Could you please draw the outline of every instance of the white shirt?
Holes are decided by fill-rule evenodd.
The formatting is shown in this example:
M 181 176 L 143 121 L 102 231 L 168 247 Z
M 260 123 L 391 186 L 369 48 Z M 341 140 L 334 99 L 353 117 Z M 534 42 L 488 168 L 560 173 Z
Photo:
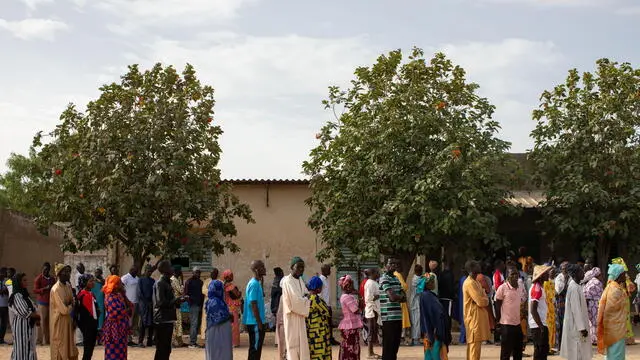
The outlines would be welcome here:
M 328 306 L 331 306 L 330 299 L 330 290 L 329 281 L 327 277 L 321 274 L 319 277 L 322 281 L 323 285 L 320 295 L 320 296 L 325 302 Z
M 543 284 L 535 283 L 531 287 L 529 293 L 529 300 L 528 304 L 529 310 L 528 319 L 529 327 L 533 329 L 538 328 L 538 326 L 533 317 L 531 311 L 533 302 L 538 302 L 537 310 L 541 321 L 543 326 L 547 326 L 547 315 L 548 309 L 546 301 L 546 297 L 544 289 L 542 285 Z
M 380 296 L 380 291 L 378 282 L 369 278 L 365 283 L 364 287 L 365 309 L 365 318 L 375 318 L 376 314 L 380 315 L 380 300 L 374 300 L 376 296 Z
M 578 284 L 571 278 L 570 278 L 567 290 L 567 294 L 560 353 L 561 357 L 572 360 L 577 359 L 579 360 L 592 358 L 592 349 L 590 337 L 582 337 L 581 331 L 585 330 L 589 330 L 589 322 L 587 306 L 582 286 Z
M 131 303 L 138 304 L 138 285 L 139 279 L 138 277 L 134 277 L 129 273 L 122 276 L 121 280 L 125 288 L 126 296 Z

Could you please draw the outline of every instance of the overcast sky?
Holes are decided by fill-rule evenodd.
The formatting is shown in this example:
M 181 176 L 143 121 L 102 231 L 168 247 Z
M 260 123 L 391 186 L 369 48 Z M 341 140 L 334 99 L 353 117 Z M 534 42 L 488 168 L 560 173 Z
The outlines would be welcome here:
M 534 124 L 530 116 L 542 90 L 562 82 L 568 69 L 592 70 L 596 59 L 606 57 L 640 66 L 640 3 L 633 0 L 423 0 L 419 1 L 345 0 L 304 1 L 287 0 L 0 0 L 0 171 L 6 171 L 5 162 L 11 152 L 26 153 L 37 130 L 51 131 L 68 102 L 84 105 L 96 96 L 99 85 L 118 80 L 128 64 L 139 63 L 145 68 L 159 61 L 182 69 L 186 61 L 194 65 L 203 81 L 216 87 L 215 121 L 225 130 L 221 142 L 224 153 L 220 164 L 224 178 L 301 178 L 301 164 L 316 141 L 314 135 L 329 116 L 321 105 L 329 85 L 348 83 L 356 66 L 371 64 L 380 53 L 400 48 L 422 47 L 428 56 L 442 50 L 467 70 L 469 78 L 481 85 L 481 93 L 497 106 L 496 118 L 502 123 L 501 137 L 512 142 L 512 151 L 522 152 L 533 145 L 528 135 Z

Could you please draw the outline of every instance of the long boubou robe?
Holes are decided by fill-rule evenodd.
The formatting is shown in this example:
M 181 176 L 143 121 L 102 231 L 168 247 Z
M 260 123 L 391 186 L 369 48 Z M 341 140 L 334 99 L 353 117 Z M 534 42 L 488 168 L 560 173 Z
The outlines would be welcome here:
M 304 281 L 300 278 L 297 279 L 291 275 L 283 277 L 281 284 L 285 341 L 286 345 L 286 355 L 288 360 L 306 360 L 310 358 L 310 353 L 307 336 L 306 323 L 306 317 L 308 317 L 310 308 L 310 301 L 306 296 L 308 292 Z
M 50 332 L 51 360 L 77 360 L 78 356 L 78 350 L 76 346 L 75 341 L 73 321 L 71 315 L 73 307 L 73 292 L 70 284 L 64 284 L 59 281 L 51 288 L 50 299 Z
M 582 286 L 578 284 L 571 278 L 567 289 L 565 305 L 565 314 L 563 322 L 563 329 L 561 343 L 560 356 L 570 360 L 584 360 L 592 358 L 592 345 L 589 337 L 583 337 L 580 332 L 583 330 L 589 331 L 589 327 L 588 310 Z

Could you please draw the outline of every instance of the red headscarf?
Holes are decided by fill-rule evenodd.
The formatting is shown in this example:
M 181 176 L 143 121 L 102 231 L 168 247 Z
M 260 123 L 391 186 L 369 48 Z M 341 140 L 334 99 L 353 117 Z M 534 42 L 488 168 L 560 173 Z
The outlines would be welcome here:
M 224 271 L 223 270 L 222 277 L 225 282 L 228 282 L 232 281 L 233 276 L 233 272 L 229 269 L 228 269 Z

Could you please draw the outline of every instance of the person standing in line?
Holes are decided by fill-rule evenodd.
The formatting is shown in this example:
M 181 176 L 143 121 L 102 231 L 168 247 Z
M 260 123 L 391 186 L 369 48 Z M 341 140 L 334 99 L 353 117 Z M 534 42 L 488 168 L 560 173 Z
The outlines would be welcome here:
M 171 263 L 167 260 L 163 260 L 158 263 L 157 268 L 162 277 L 154 284 L 153 307 L 153 313 L 155 336 L 156 352 L 155 350 L 154 360 L 169 360 L 173 342 L 175 337 L 174 326 L 182 319 L 178 316 L 180 313 L 179 305 L 187 299 L 183 296 L 178 297 L 174 296 L 176 288 L 173 283 L 174 273 L 176 270 L 180 273 L 180 267 L 172 268 Z
M 242 308 L 242 294 L 238 288 L 234 283 L 234 274 L 229 268 L 223 272 L 222 276 L 225 287 L 225 300 L 228 306 L 229 310 L 233 317 L 232 326 L 232 331 L 233 347 L 240 347 L 240 324 L 241 322 L 240 315 Z
M 469 275 L 466 275 L 466 269 L 462 269 L 463 274 L 460 279 L 458 283 L 458 293 L 457 300 L 458 316 L 456 319 L 458 322 L 460 327 L 459 344 L 462 345 L 466 344 L 467 340 L 466 339 L 466 331 L 464 323 L 464 304 L 463 289 L 463 285 Z
M 547 309 L 546 323 L 548 328 L 549 338 L 549 349 L 553 349 L 555 345 L 556 333 L 555 323 L 556 324 L 555 318 L 556 314 L 555 307 L 555 268 L 550 264 L 545 264 L 550 267 L 548 279 L 543 283 L 543 289 L 545 294 Z M 555 355 L 555 351 L 550 350 L 549 355 Z M 526 329 L 526 325 L 522 327 Z
M 14 291 L 8 300 L 9 308 L 13 315 L 11 324 L 13 339 L 13 349 L 11 355 L 11 360 L 36 360 L 36 327 L 40 321 L 40 316 L 37 312 L 34 304 L 30 298 L 27 288 L 27 276 L 23 273 L 15 275 Z
M 97 339 L 98 346 L 102 344 L 101 333 L 104 322 L 105 315 L 104 296 L 102 289 L 104 287 L 105 281 L 103 277 L 103 272 L 102 268 L 98 267 L 94 272 L 94 285 L 91 291 L 96 301 L 98 308 L 98 324 L 97 330 L 98 334 Z
M 597 317 L 598 307 L 603 291 L 602 281 L 600 279 L 601 275 L 601 270 L 597 267 L 593 267 L 585 274 L 585 278 L 582 283 L 585 283 L 583 290 L 587 305 L 589 320 L 589 326 L 590 340 L 593 346 L 597 346 Z
M 621 264 L 610 264 L 608 271 L 608 282 L 605 288 L 599 304 L 597 324 L 597 348 L 599 353 L 606 356 L 606 360 L 625 360 L 625 341 L 627 330 L 626 324 L 630 314 L 629 307 L 628 296 L 626 292 L 626 272 Z
M 327 264 L 323 264 L 321 267 L 321 273 L 319 277 L 322 281 L 323 284 L 322 291 L 320 294 L 321 297 L 325 302 L 329 308 L 330 314 L 330 319 L 329 323 L 330 329 L 330 341 L 331 345 L 339 345 L 340 343 L 334 338 L 333 329 L 333 309 L 331 305 L 331 286 L 329 282 L 329 277 L 331 274 L 331 265 Z
M 145 334 L 147 337 L 146 346 L 153 347 L 153 338 L 154 334 L 153 321 L 153 289 L 155 284 L 155 280 L 151 276 L 154 270 L 153 266 L 149 264 L 146 264 L 143 276 L 139 279 L 138 286 L 138 305 L 139 307 L 138 312 L 140 316 L 139 343 L 137 344 L 141 347 L 145 347 Z
M 246 327 L 249 334 L 249 341 L 248 360 L 260 360 L 261 358 L 266 329 L 265 318 L 264 291 L 263 293 L 262 282 L 266 273 L 266 269 L 263 261 L 259 260 L 254 260 L 251 264 L 251 270 L 253 274 L 252 279 L 248 282 L 245 293 L 244 315 L 243 322 Z
M 5 339 L 7 329 L 9 325 L 9 307 L 8 303 L 9 295 L 9 291 L 5 283 L 7 275 L 7 268 L 2 267 L 4 268 L 0 268 L 0 345 L 6 344 Z
M 184 289 L 184 294 L 188 296 L 190 321 L 190 332 L 189 330 L 190 339 L 189 348 L 198 348 L 197 340 L 200 327 L 201 313 L 203 306 L 204 297 L 202 291 L 203 283 L 201 279 L 201 271 L 199 267 L 194 267 L 192 270 L 192 277 L 185 282 Z
M 507 268 L 507 280 L 496 290 L 496 319 L 499 325 L 501 333 L 501 349 L 500 360 L 509 360 L 512 355 L 514 360 L 521 360 L 523 356 L 523 339 L 524 335 L 522 331 L 520 322 L 521 308 L 521 304 L 526 303 L 527 297 L 524 287 L 519 285 L 519 271 L 513 266 Z
M 207 297 L 209 297 L 205 306 L 207 318 L 206 324 L 205 347 L 205 360 L 233 360 L 232 330 L 231 325 L 233 318 L 224 299 L 225 296 L 224 285 L 222 281 L 213 278 L 209 285 Z
M 308 343 L 306 325 L 306 318 L 309 315 L 310 305 L 309 295 L 306 286 L 302 278 L 305 268 L 305 263 L 300 257 L 294 256 L 290 263 L 290 275 L 285 276 L 281 283 L 283 292 L 282 297 L 283 323 L 286 348 L 286 355 L 288 360 L 305 360 L 310 359 L 309 345 Z
M 138 330 L 139 323 L 138 298 L 138 284 L 139 286 L 138 268 L 134 265 L 132 265 L 128 273 L 119 278 L 124 286 L 124 287 L 128 301 L 132 303 L 133 307 L 133 312 L 130 318 L 130 323 L 129 325 L 132 330 L 129 336 L 129 346 L 134 347 L 138 345 L 133 340 Z
M 361 351 L 359 335 L 363 325 L 359 314 L 360 310 L 353 279 L 348 274 L 339 279 L 339 285 L 342 290 L 342 294 L 340 298 L 340 302 L 343 313 L 343 318 L 339 325 L 343 339 L 340 346 L 339 360 L 359 360 Z
M 50 263 L 46 262 L 42 266 L 42 271 L 36 278 L 34 282 L 34 292 L 37 297 L 38 312 L 40 316 L 40 322 L 39 331 L 37 331 L 37 343 L 41 345 L 48 345 L 50 340 L 49 333 L 49 306 L 51 289 L 55 283 L 55 277 L 50 275 L 51 269 Z
M 408 297 L 409 291 L 408 285 L 405 280 L 401 272 L 402 271 L 401 264 L 402 263 L 398 263 L 398 270 L 394 272 L 394 276 L 397 278 L 401 285 L 402 290 L 405 295 L 405 302 L 401 303 L 402 319 L 402 335 L 405 340 L 405 345 L 411 345 L 410 341 L 406 339 L 411 337 L 411 320 L 409 312 L 409 301 Z
M 380 278 L 380 303 L 382 326 L 382 360 L 396 360 L 403 333 L 403 313 L 401 304 L 406 304 L 407 298 L 400 281 L 395 275 L 400 266 L 399 260 L 395 258 L 391 257 L 387 259 L 385 272 Z
M 106 316 L 102 336 L 102 341 L 104 345 L 104 356 L 105 360 L 126 360 L 128 352 L 128 336 L 130 328 L 130 319 L 132 315 L 134 306 L 127 298 L 125 294 L 125 289 L 120 277 L 113 275 L 107 278 L 104 288 L 105 298 Z
M 422 281 L 423 269 L 422 265 L 416 264 L 414 267 L 414 274 L 411 283 L 411 288 L 410 307 L 411 329 L 411 333 L 410 340 L 412 346 L 419 343 L 421 338 L 420 317 L 420 302 L 421 292 L 418 288 L 418 284 Z
M 73 280 L 72 282 L 74 298 L 77 296 L 82 289 L 80 287 L 79 278 L 84 275 L 86 270 L 84 264 L 81 262 L 76 265 L 76 271 L 73 275 Z M 82 346 L 84 341 L 83 342 L 83 337 L 82 333 L 79 328 L 76 328 L 75 331 L 76 346 Z
M 183 291 L 184 291 L 182 275 L 182 267 L 179 265 L 174 265 L 173 268 L 172 274 L 170 274 L 170 282 L 175 299 L 183 298 L 184 294 Z M 182 347 L 186 346 L 183 340 L 182 315 L 181 307 L 175 308 L 176 318 L 174 322 L 172 341 L 172 345 L 175 347 Z M 156 337 L 156 343 L 160 339 Z M 164 351 L 161 355 L 164 356 Z M 158 353 L 157 349 L 155 353 Z M 154 307 L 155 310 L 155 304 Z
M 505 262 L 499 259 L 494 262 L 494 269 L 492 283 L 493 288 L 492 289 L 494 295 L 500 286 L 505 282 Z M 496 318 L 496 324 L 494 332 L 494 343 L 499 346 L 501 339 L 501 335 L 500 331 L 497 326 L 498 322 Z M 494 307 L 493 311 L 498 312 L 497 306 L 494 301 Z
M 203 304 L 207 305 L 206 304 L 208 297 L 208 291 L 210 283 L 214 280 L 217 280 L 219 275 L 219 270 L 215 267 L 211 270 L 209 278 L 203 280 L 202 295 L 203 293 Z M 202 338 L 206 339 L 207 322 L 206 317 L 206 306 L 204 306 L 202 312 L 200 326 L 200 330 Z
M 76 314 L 77 324 L 82 334 L 83 342 L 83 355 L 82 360 L 91 360 L 94 350 L 98 333 L 98 309 L 96 301 L 91 290 L 94 285 L 94 277 L 90 274 L 83 274 L 79 279 L 79 283 L 80 291 L 77 296 L 78 307 L 77 305 L 75 309 L 79 312 Z
M 439 283 L 440 273 L 439 268 L 438 270 L 439 265 L 438 261 L 434 260 L 430 260 L 429 263 L 429 272 L 433 275 L 435 276 L 435 287 L 433 291 L 432 292 L 438 296 L 440 295 L 439 290 Z
M 434 274 L 430 273 L 426 273 L 418 285 L 420 301 L 420 326 L 423 337 L 424 357 L 425 360 L 448 360 L 448 349 L 451 342 L 451 330 L 449 327 L 450 322 L 446 311 L 436 295 L 432 291 L 435 287 L 436 278 Z
M 277 326 L 277 315 L 279 308 L 280 303 L 280 299 L 282 295 L 282 289 L 280 285 L 281 280 L 284 276 L 284 271 L 279 267 L 273 268 L 274 275 L 274 279 L 271 287 L 270 296 L 270 300 L 271 312 L 276 320 L 276 328 Z M 276 345 L 278 344 L 278 340 L 276 337 Z
M 323 282 L 319 276 L 313 276 L 309 281 L 307 287 L 310 293 L 309 297 L 310 303 L 309 315 L 306 319 L 307 331 L 307 337 L 309 342 L 310 356 L 311 360 L 331 360 L 330 327 L 329 325 L 330 313 L 328 306 L 320 295 L 323 287 Z
M 71 284 L 69 283 L 71 275 L 71 267 L 63 264 L 57 264 L 54 268 L 57 280 L 51 290 L 50 297 L 50 352 L 52 360 L 77 360 L 78 356 L 78 350 L 74 340 L 74 330 L 73 321 L 71 316 L 74 305 L 74 298 Z
M 489 340 L 490 332 L 489 317 L 488 312 L 489 300 L 487 295 L 481 284 L 476 279 L 481 271 L 480 264 L 476 261 L 468 261 L 466 267 L 469 274 L 463 285 L 464 313 L 464 318 L 467 341 L 467 360 L 479 360 L 481 357 L 481 350 L 482 342 Z
M 378 327 L 380 319 L 380 287 L 378 280 L 380 277 L 380 271 L 376 268 L 368 269 L 366 272 L 368 278 L 364 286 L 365 315 L 365 319 L 368 325 L 368 336 L 367 340 L 368 350 L 368 359 L 380 359 L 379 355 L 375 354 L 374 349 L 374 345 L 378 344 Z
M 554 281 L 555 283 L 555 291 L 556 301 L 555 305 L 556 315 L 556 330 L 555 334 L 556 338 L 556 350 L 560 350 L 561 346 L 565 309 L 566 295 L 568 283 L 568 276 L 566 272 L 566 269 L 569 263 L 565 261 L 560 264 L 560 273 L 556 277 Z
M 569 276 L 569 282 L 567 290 L 566 309 L 563 327 L 563 333 L 562 346 L 560 350 L 560 356 L 566 359 L 573 360 L 586 360 L 592 358 L 591 344 L 589 340 L 588 323 L 588 311 L 583 289 L 580 284 L 584 278 L 584 267 L 576 264 L 570 264 L 567 268 L 567 272 Z
M 528 322 L 531 329 L 534 346 L 533 360 L 546 360 L 549 354 L 549 331 L 546 323 L 548 310 L 546 300 L 546 296 L 543 287 L 544 282 L 548 280 L 551 268 L 549 266 L 539 265 L 534 267 L 532 281 L 532 285 L 529 292 L 529 309 Z

